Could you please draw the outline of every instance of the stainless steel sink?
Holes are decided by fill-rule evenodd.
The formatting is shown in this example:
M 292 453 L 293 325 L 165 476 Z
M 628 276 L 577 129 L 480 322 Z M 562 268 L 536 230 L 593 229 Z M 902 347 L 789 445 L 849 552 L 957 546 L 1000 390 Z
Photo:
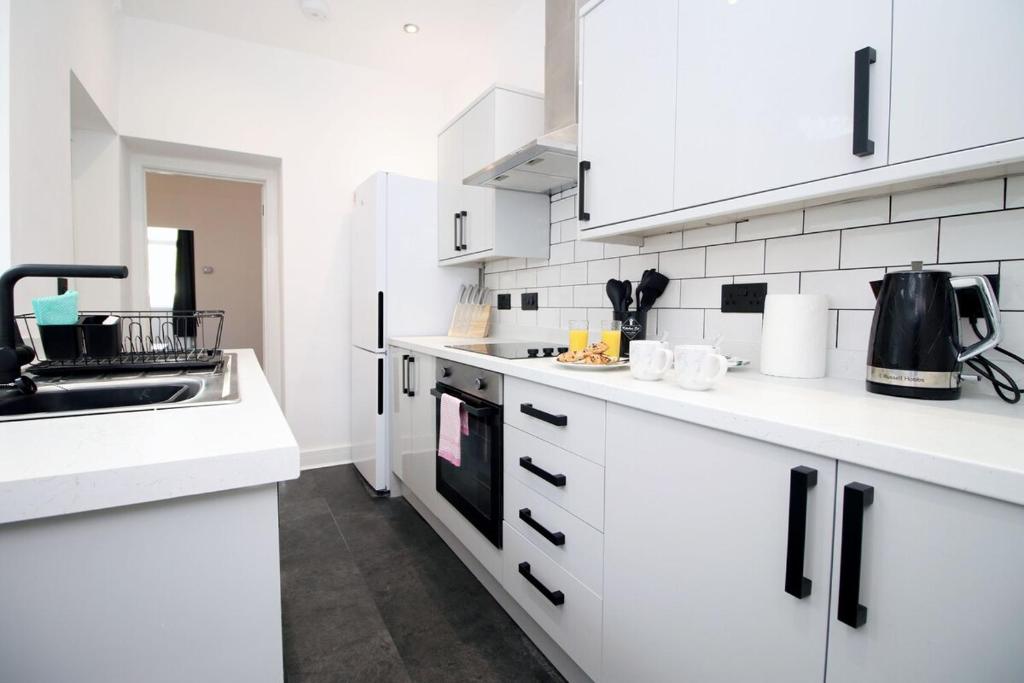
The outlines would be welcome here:
M 235 354 L 225 354 L 223 361 L 214 369 L 178 371 L 153 371 L 137 373 L 120 373 L 62 378 L 36 378 L 39 388 L 35 394 L 25 395 L 13 392 L 0 393 L 0 422 L 107 413 L 217 405 L 239 401 Z

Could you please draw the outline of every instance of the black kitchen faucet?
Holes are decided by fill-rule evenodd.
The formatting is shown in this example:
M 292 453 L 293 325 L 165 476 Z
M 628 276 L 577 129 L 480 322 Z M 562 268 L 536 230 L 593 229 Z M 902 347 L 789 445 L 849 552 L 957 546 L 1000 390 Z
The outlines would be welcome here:
M 63 264 L 25 264 L 12 267 L 0 276 L 0 385 L 13 386 L 30 394 L 33 386 L 31 382 L 25 383 L 21 382 L 21 367 L 31 360 L 30 356 L 26 361 L 24 351 L 20 356 L 18 350 L 18 333 L 14 310 L 13 288 L 19 280 L 25 277 L 71 278 L 72 277 L 125 279 L 128 275 L 128 267 L 122 266 L 79 265 Z

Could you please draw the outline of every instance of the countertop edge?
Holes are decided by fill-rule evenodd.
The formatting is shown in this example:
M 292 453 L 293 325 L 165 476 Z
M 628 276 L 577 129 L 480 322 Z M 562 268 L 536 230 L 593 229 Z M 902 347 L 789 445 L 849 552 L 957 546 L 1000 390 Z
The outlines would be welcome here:
M 963 457 L 841 433 L 822 427 L 778 422 L 746 413 L 698 404 L 700 394 L 682 391 L 672 400 L 602 383 L 594 373 L 565 374 L 573 371 L 544 368 L 445 347 L 437 341 L 399 336 L 388 341 L 394 346 L 480 367 L 509 376 L 591 396 L 608 402 L 774 444 L 832 458 L 836 460 L 1024 506 L 1024 454 L 1016 467 L 1007 467 L 978 458 Z M 459 343 L 455 339 L 445 343 Z M 1019 427 L 1024 432 L 1024 421 Z

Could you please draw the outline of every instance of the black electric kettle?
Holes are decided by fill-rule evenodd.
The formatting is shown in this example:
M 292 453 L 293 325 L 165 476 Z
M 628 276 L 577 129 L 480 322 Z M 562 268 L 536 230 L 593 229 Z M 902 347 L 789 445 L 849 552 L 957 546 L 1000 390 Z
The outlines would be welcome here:
M 912 270 L 887 273 L 881 283 L 873 282 L 876 304 L 869 340 L 866 385 L 869 392 L 914 398 L 947 400 L 959 398 L 961 389 L 961 371 L 963 362 L 997 345 L 1001 337 L 1001 328 L 996 297 L 988 279 L 981 275 L 953 276 L 947 271 L 921 269 L 920 264 L 915 264 Z M 982 303 L 988 332 L 986 337 L 966 348 L 960 343 L 960 318 L 956 290 L 976 287 Z

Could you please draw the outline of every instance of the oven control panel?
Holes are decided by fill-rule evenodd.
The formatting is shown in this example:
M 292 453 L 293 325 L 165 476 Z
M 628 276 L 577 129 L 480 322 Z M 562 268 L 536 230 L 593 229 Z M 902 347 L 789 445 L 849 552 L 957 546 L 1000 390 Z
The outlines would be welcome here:
M 503 393 L 503 376 L 498 373 L 456 362 L 438 358 L 436 364 L 436 381 L 470 395 L 498 405 L 502 405 Z

